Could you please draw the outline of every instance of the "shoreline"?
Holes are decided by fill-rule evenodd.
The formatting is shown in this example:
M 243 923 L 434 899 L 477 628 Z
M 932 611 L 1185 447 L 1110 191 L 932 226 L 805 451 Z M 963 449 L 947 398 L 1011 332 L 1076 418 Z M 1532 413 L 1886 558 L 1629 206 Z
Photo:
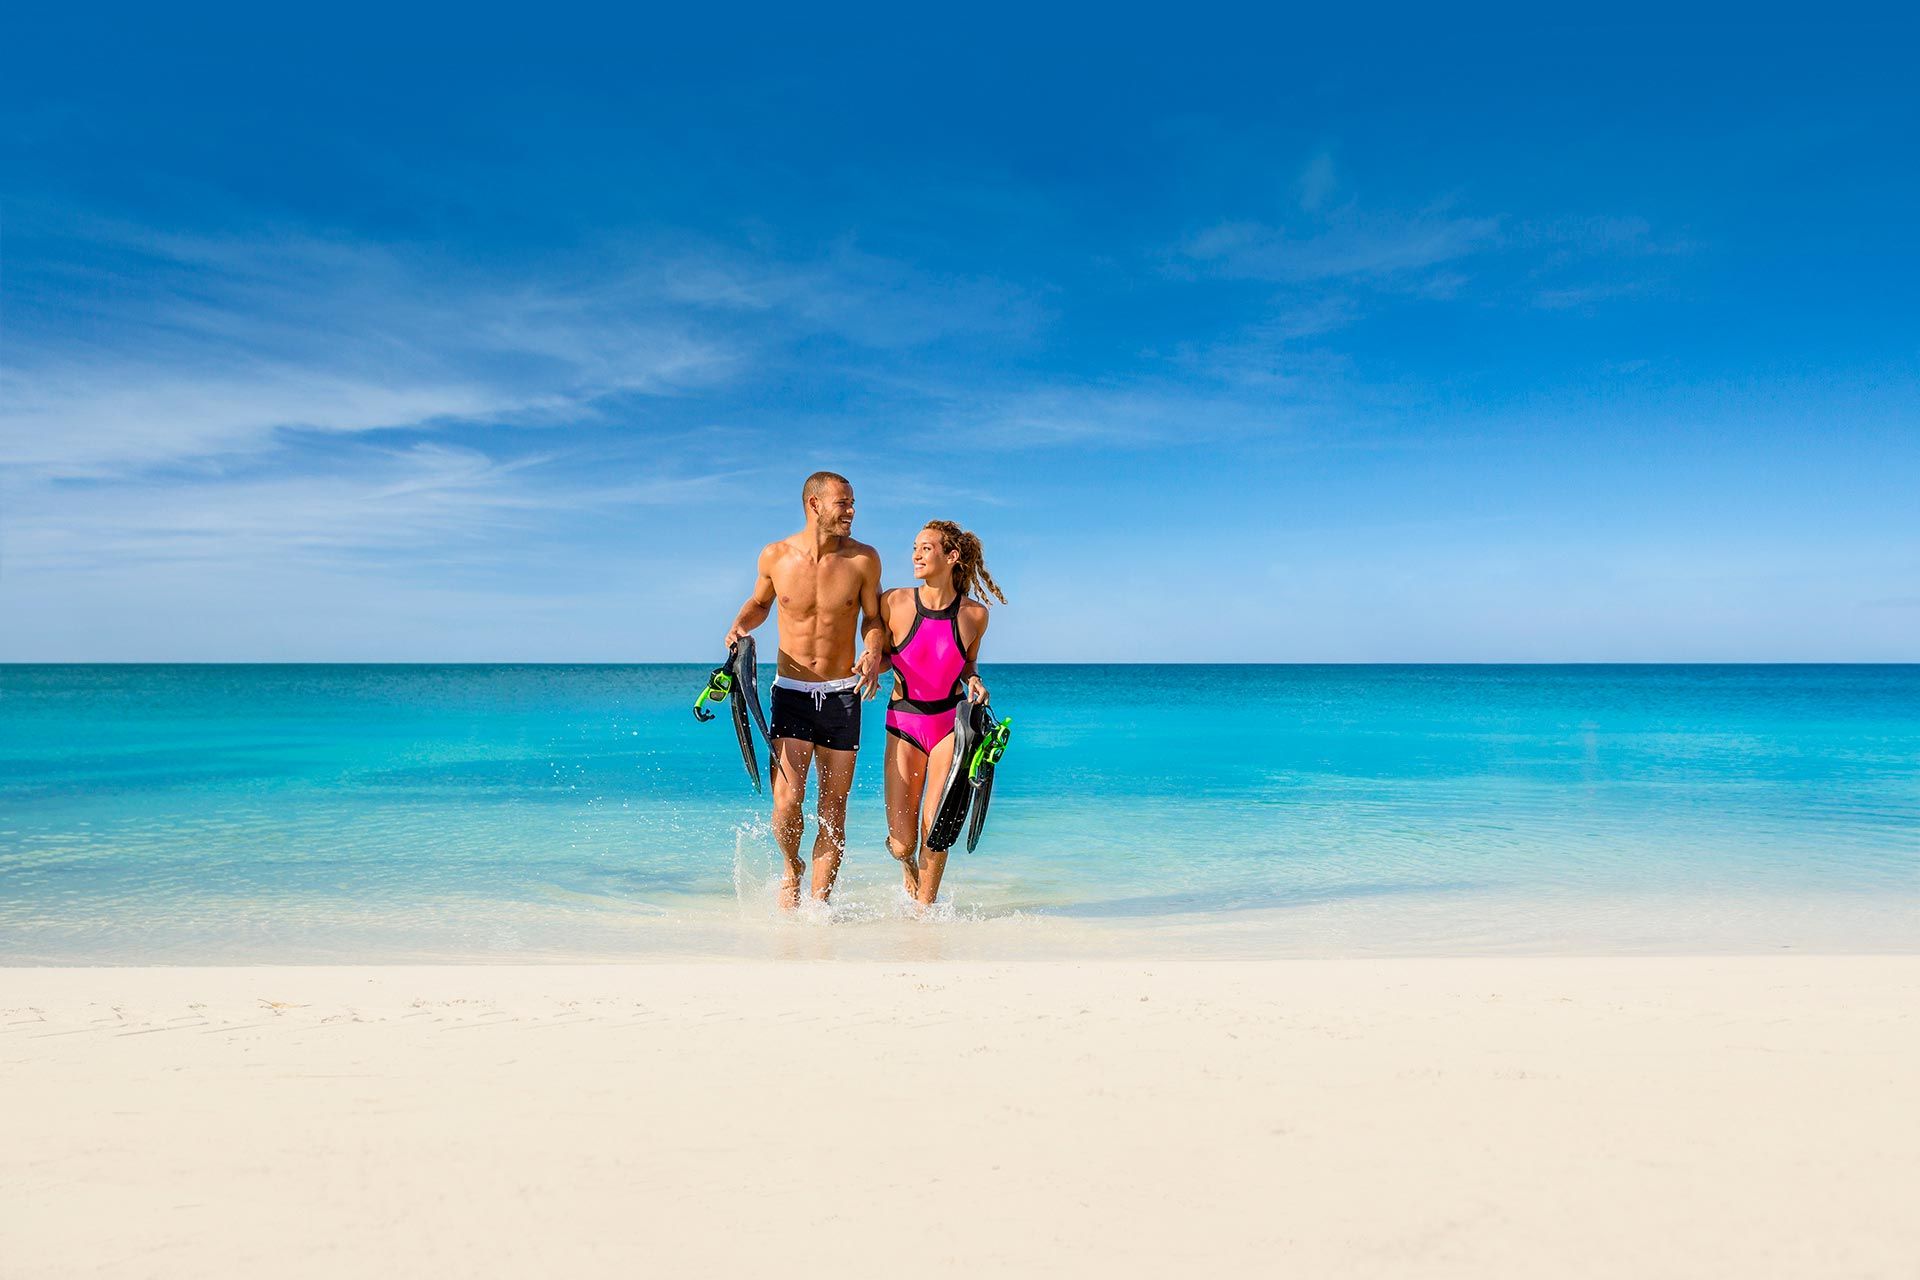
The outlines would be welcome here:
M 0 958 L 0 990 L 6 975 L 123 973 L 334 973 L 368 970 L 410 972 L 523 971 L 563 974 L 569 971 L 639 970 L 802 966 L 820 968 L 1100 968 L 1133 963 L 1164 966 L 1277 966 L 1512 963 L 1517 964 L 1624 964 L 1817 960 L 1838 961 L 1920 960 L 1920 945 L 1851 949 L 1815 945 L 1714 949 L 1594 949 L 1477 951 L 1386 949 L 1344 952 L 1141 951 L 1128 961 L 1107 952 L 1047 952 L 990 959 L 971 954 L 929 957 L 904 953 L 790 954 L 772 958 L 760 953 L 667 951 L 598 956 L 556 952 L 361 960 L 305 957 L 282 960 L 242 959 L 150 959 L 86 961 Z
M 80 930 L 22 922 L 10 930 L 0 969 L 430 966 L 537 967 L 736 963 L 1105 963 L 1131 960 L 1283 963 L 1360 960 L 1719 958 L 1746 956 L 1920 956 L 1914 921 L 1920 897 L 1853 893 L 1745 895 L 1617 894 L 1547 905 L 1519 895 L 1367 897 L 1224 911 L 1156 914 L 1042 908 L 993 911 L 971 901 L 941 904 L 928 918 L 911 917 L 897 901 L 897 885 L 859 884 L 829 912 L 779 913 L 771 904 L 771 882 L 741 895 L 667 908 L 595 906 L 594 910 L 464 902 L 458 914 L 324 912 L 304 919 L 276 914 L 282 905 L 239 903 L 187 936 L 178 922 Z
M 410 1273 L 628 1275 L 635 1269 L 779 1267 L 807 1274 L 1013 1270 L 1144 1275 L 1197 1264 L 1245 1274 L 1291 1263 L 1322 1275 L 1903 1275 L 1920 1248 L 1903 1189 L 1920 1181 L 1920 1126 L 1909 1100 L 1920 1044 L 1920 955 L 1772 955 L 778 963 L 728 959 L 607 964 L 0 968 L 0 1070 L 13 1138 L 2 1155 L 10 1276 Z

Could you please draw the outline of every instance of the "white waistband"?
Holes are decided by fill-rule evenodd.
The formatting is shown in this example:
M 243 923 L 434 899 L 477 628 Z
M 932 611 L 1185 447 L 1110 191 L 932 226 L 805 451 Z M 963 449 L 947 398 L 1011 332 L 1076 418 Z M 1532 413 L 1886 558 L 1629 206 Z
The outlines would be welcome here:
M 776 676 L 773 682 L 773 687 L 808 693 L 831 693 L 857 689 L 859 682 L 859 676 L 851 676 L 835 680 L 819 681 L 805 681 L 783 676 Z

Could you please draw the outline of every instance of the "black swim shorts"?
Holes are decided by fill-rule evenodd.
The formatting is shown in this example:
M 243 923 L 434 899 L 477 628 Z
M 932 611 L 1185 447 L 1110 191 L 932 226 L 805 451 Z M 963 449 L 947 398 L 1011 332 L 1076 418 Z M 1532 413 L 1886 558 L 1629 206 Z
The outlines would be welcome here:
M 831 750 L 857 750 L 860 736 L 860 702 L 856 691 L 810 692 L 776 686 L 771 690 L 771 714 L 770 735 L 773 739 L 788 738 L 800 740 Z

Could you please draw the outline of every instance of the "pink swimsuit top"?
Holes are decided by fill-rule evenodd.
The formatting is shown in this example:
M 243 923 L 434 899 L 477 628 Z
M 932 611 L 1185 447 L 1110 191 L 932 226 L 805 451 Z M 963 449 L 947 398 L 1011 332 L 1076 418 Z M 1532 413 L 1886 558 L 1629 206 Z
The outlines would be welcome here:
M 957 621 L 962 597 L 957 595 L 950 605 L 938 611 L 923 606 L 918 587 L 914 587 L 915 619 L 906 636 L 892 647 L 892 664 L 896 675 L 895 696 L 888 705 L 886 729 L 928 753 L 952 731 L 961 690 L 959 677 L 968 662 Z

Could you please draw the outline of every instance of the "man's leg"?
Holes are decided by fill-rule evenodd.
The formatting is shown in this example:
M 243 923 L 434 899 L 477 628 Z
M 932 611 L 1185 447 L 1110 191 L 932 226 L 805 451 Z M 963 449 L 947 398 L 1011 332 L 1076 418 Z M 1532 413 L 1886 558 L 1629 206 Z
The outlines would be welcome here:
M 857 757 L 857 751 L 833 750 L 821 747 L 814 752 L 818 765 L 817 801 L 818 805 L 817 835 L 813 853 L 811 892 L 814 899 L 825 902 L 831 893 L 845 847 L 845 818 L 847 801 Z
M 815 750 L 811 743 L 793 738 L 776 738 L 772 745 L 773 832 L 784 861 L 780 891 L 780 905 L 789 909 L 797 906 L 804 866 L 798 853 L 804 826 L 803 811 L 808 769 Z

